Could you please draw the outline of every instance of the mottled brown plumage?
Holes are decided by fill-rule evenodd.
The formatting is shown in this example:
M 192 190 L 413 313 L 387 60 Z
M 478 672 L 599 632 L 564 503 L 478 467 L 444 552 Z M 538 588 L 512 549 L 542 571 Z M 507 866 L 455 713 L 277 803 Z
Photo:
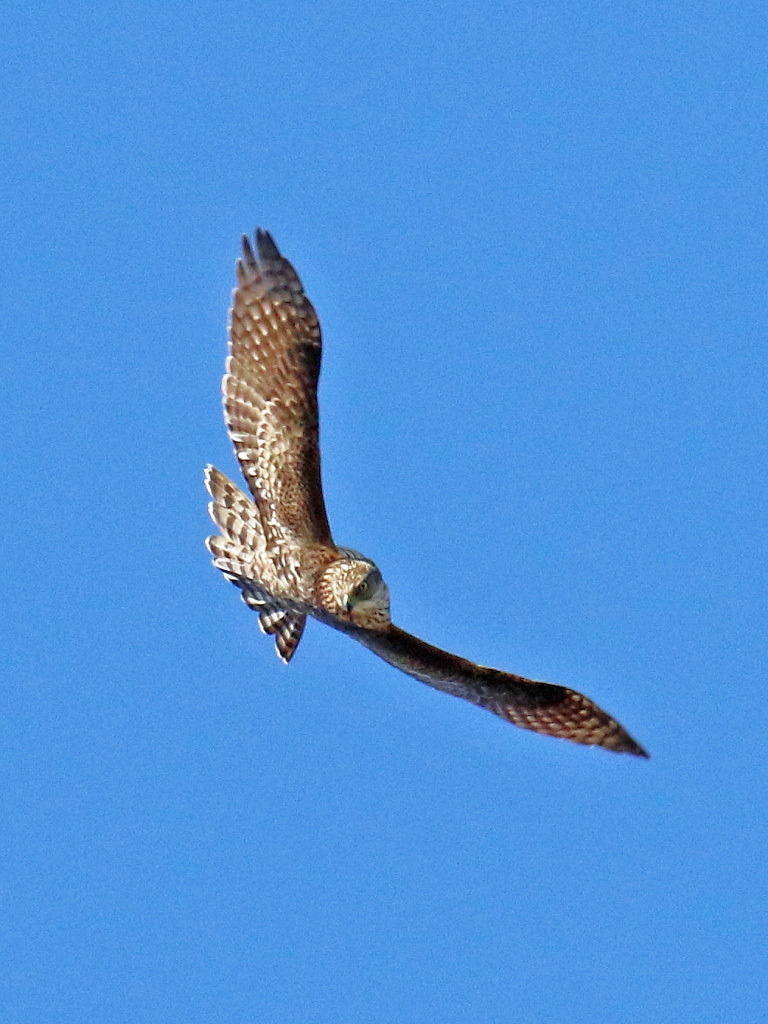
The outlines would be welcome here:
M 243 238 L 230 321 L 230 353 L 223 382 L 225 420 L 253 501 L 213 466 L 206 469 L 206 485 L 213 499 L 209 510 L 221 533 L 206 540 L 215 566 L 240 589 L 244 602 L 258 612 L 262 629 L 275 637 L 278 654 L 287 663 L 296 651 L 308 614 L 351 636 L 392 665 L 428 685 L 481 706 L 523 728 L 585 744 L 647 757 L 645 752 L 614 719 L 577 691 L 481 666 L 427 644 L 394 626 L 390 621 L 388 589 L 374 563 L 358 552 L 336 546 L 331 536 L 321 486 L 317 393 L 322 339 L 318 319 L 291 264 L 281 256 L 268 232 L 256 231 L 257 258 L 247 237 Z

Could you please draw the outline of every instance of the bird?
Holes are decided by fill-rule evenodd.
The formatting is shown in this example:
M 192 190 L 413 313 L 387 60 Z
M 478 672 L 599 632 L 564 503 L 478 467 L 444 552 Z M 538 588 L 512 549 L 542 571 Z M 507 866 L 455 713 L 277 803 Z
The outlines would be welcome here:
M 206 466 L 205 481 L 211 500 L 208 511 L 220 532 L 205 541 L 215 567 L 240 590 L 245 605 L 257 612 L 262 630 L 274 638 L 278 656 L 287 664 L 295 654 L 309 616 L 349 636 L 399 670 L 429 686 L 477 705 L 523 729 L 645 758 L 649 756 L 620 723 L 584 695 L 572 689 L 484 666 L 433 646 L 395 626 L 391 620 L 389 590 L 377 565 L 358 551 L 334 544 L 322 491 L 317 390 L 321 363 L 321 327 L 297 273 L 266 230 L 255 230 L 255 250 L 248 236 L 242 236 L 242 254 L 236 263 L 236 282 L 229 319 L 229 353 L 222 383 L 224 418 L 250 497 L 213 465 Z

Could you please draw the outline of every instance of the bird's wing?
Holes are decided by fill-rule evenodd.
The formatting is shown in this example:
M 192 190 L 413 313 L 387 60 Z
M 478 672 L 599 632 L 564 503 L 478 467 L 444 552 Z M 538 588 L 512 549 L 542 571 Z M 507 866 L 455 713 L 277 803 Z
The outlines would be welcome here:
M 274 635 L 278 655 L 286 663 L 291 659 L 301 638 L 306 618 L 305 613 L 273 597 L 275 564 L 264 556 L 266 544 L 261 516 L 255 504 L 220 471 L 209 465 L 205 473 L 206 486 L 213 499 L 209 506 L 211 517 L 220 529 L 222 534 L 207 538 L 206 544 L 213 557 L 213 563 L 232 582 L 239 587 L 244 603 L 259 613 L 261 629 L 266 633 Z M 284 558 L 278 565 L 287 568 Z
M 351 635 L 388 662 L 408 674 L 433 687 L 481 706 L 520 727 L 544 734 L 567 739 L 581 744 L 600 746 L 610 750 L 648 757 L 647 753 L 627 732 L 621 724 L 582 694 L 562 686 L 536 681 L 479 665 L 430 645 L 394 626 L 385 630 L 353 630 Z
M 258 507 L 267 544 L 332 544 L 321 486 L 317 393 L 321 356 L 321 333 L 317 316 L 292 265 L 282 257 L 268 232 L 256 231 L 257 258 L 247 237 L 242 238 L 242 258 L 236 263 L 237 287 L 234 291 L 229 330 L 230 353 L 223 382 L 225 420 L 243 472 Z

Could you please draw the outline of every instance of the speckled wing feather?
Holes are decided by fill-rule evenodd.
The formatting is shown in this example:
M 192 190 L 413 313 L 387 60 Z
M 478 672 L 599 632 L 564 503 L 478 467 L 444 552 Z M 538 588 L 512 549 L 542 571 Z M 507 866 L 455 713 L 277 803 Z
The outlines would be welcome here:
M 317 317 L 291 264 L 281 256 L 269 233 L 259 230 L 256 234 L 258 260 L 247 237 L 242 240 L 243 255 L 236 265 L 237 286 L 234 292 L 229 331 L 230 354 L 223 383 L 225 420 L 245 477 L 257 504 L 268 544 L 332 543 L 321 487 L 317 395 L 321 356 L 321 334 Z
M 392 665 L 432 687 L 467 700 L 496 714 L 517 726 L 547 735 L 647 758 L 646 752 L 627 732 L 620 723 L 583 695 L 566 687 L 533 680 L 476 664 L 428 644 L 394 626 L 386 630 L 357 630 L 352 634 L 362 643 Z
M 278 655 L 286 663 L 290 661 L 301 638 L 306 620 L 305 614 L 278 601 L 262 584 L 268 573 L 265 567 L 270 564 L 266 557 L 266 543 L 260 514 L 256 505 L 218 469 L 209 465 L 205 472 L 206 486 L 213 499 L 209 505 L 209 512 L 222 534 L 208 537 L 206 543 L 213 558 L 213 564 L 233 583 L 240 589 L 242 598 L 248 607 L 259 613 L 260 627 L 265 633 L 274 635 Z

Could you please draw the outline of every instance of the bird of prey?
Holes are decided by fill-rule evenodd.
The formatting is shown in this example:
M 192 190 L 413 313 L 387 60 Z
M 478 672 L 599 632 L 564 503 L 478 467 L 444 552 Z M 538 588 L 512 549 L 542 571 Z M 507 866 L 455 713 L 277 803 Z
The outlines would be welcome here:
M 221 533 L 206 540 L 214 565 L 240 589 L 243 601 L 258 613 L 262 630 L 274 636 L 279 657 L 287 664 L 295 653 L 308 615 L 350 636 L 396 668 L 434 688 L 465 699 L 527 730 L 643 757 L 649 756 L 619 723 L 582 694 L 562 686 L 536 681 L 480 665 L 436 648 L 398 628 L 391 621 L 388 587 L 375 563 L 355 550 L 337 546 L 331 536 L 321 485 L 317 391 L 321 357 L 321 334 L 318 318 L 292 265 L 282 256 L 268 232 L 256 230 L 256 253 L 247 236 L 243 237 L 229 326 L 229 355 L 222 384 L 225 421 L 252 498 L 211 465 L 204 476 L 212 501 L 208 508 Z

